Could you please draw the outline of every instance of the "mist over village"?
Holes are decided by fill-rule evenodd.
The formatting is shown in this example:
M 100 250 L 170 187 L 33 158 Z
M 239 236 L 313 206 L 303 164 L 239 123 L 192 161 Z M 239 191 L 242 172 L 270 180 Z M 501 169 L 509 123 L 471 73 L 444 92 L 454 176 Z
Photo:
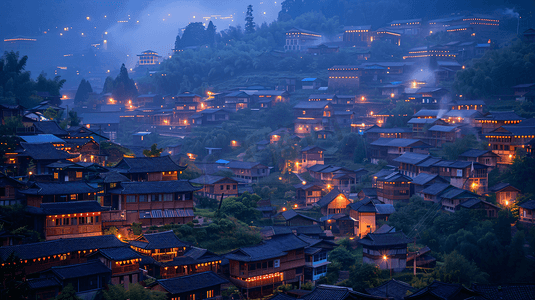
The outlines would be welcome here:
M 0 8 L 0 300 L 232 300 L 253 299 L 276 300 L 495 300 L 535 299 L 535 7 L 534 1 L 386 0 L 272 0 L 268 1 L 176 0 L 27 1 L 2 0 Z

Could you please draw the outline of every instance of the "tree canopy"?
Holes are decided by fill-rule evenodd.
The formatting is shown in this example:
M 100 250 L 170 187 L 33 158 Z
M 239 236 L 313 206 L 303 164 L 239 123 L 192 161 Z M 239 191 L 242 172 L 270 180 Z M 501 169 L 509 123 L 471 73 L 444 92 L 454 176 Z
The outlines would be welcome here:
M 255 30 L 255 24 L 253 14 L 252 15 L 253 11 L 252 5 L 248 5 L 246 13 L 245 22 L 245 29 L 246 33 L 253 33 Z

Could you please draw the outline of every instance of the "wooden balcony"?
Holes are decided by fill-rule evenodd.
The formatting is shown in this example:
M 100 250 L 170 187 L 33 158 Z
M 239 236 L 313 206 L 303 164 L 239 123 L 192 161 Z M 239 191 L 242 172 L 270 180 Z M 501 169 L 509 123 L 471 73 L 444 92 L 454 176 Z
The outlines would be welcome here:
M 135 263 L 137 264 L 125 265 L 121 266 L 113 265 L 112 268 L 112 273 L 113 275 L 127 273 L 133 273 L 139 271 L 139 264 Z
M 239 287 L 248 289 L 258 287 L 269 285 L 273 285 L 275 284 L 282 283 L 284 279 L 282 273 L 278 273 L 281 275 L 275 276 L 276 275 L 271 276 L 267 275 L 262 277 L 266 277 L 268 278 L 257 279 L 253 279 L 251 278 L 247 280 L 243 280 L 238 278 L 232 277 L 231 276 L 230 281 L 234 284 Z
M 99 222 L 99 224 L 85 225 L 74 225 L 62 226 L 46 227 L 46 239 L 54 239 L 54 237 L 58 238 L 61 236 L 80 235 L 87 236 L 100 235 L 102 231 L 102 226 Z

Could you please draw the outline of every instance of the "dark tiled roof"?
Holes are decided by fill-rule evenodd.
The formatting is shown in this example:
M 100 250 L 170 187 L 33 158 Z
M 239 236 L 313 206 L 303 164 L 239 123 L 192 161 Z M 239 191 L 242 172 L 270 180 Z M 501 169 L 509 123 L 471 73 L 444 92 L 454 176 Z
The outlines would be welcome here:
M 68 135 L 68 132 L 63 129 L 54 121 L 42 121 L 40 122 L 35 122 L 34 125 L 39 132 L 47 134 L 50 134 L 62 136 Z
M 408 147 L 419 142 L 422 142 L 424 148 L 426 145 L 430 147 L 430 146 L 418 139 L 414 139 L 392 138 L 380 138 L 370 144 L 376 146 L 397 147 Z M 421 147 L 423 146 L 418 146 Z
M 408 121 L 408 124 L 432 124 L 438 121 L 440 119 L 434 118 L 430 118 L 432 119 L 426 118 L 413 118 Z
M 362 192 L 368 197 L 377 197 L 377 189 L 375 188 L 362 188 Z M 374 175 L 376 176 L 375 173 Z
M 119 240 L 113 235 L 102 235 L 104 236 L 83 237 L 77 238 L 63 239 L 27 244 L 12 246 L 0 247 L 0 258 L 4 260 L 12 253 L 14 253 L 21 259 L 26 259 L 41 258 L 41 257 L 68 253 L 85 250 L 109 248 L 119 247 L 123 247 L 127 245 Z
M 384 233 L 395 232 L 395 228 L 386 224 L 384 224 L 374 232 L 375 233 L 380 234 Z
M 317 203 L 320 207 L 324 207 L 326 206 L 334 200 L 338 195 L 343 194 L 336 188 L 332 188 L 334 189 L 320 199 Z
M 389 182 L 404 181 L 408 181 L 409 183 L 412 179 L 409 177 L 400 173 L 399 171 L 395 171 L 397 172 L 392 172 L 391 174 L 377 178 L 378 181 Z
M 212 252 L 202 248 L 194 247 L 192 247 L 183 255 L 189 257 L 196 260 L 199 263 L 203 263 L 212 261 L 221 260 L 221 257 Z
M 284 218 L 287 221 L 297 217 L 305 218 L 305 219 L 317 222 L 317 220 L 315 219 L 299 213 L 295 212 L 295 210 L 290 210 L 286 211 L 281 213 L 281 214 Z
M 391 204 L 375 204 L 377 214 L 382 215 L 389 215 L 395 212 L 395 209 L 393 205 Z
M 19 156 L 28 156 L 36 160 L 60 160 L 74 158 L 79 155 L 74 154 L 70 154 L 65 151 L 59 150 L 55 148 L 52 144 L 48 143 L 36 144 L 32 144 L 21 142 L 21 145 L 24 150 Z
M 297 298 L 293 297 L 292 297 L 283 293 L 280 293 L 276 295 L 269 298 L 267 299 L 272 300 L 294 300 Z
M 450 187 L 450 184 L 448 183 L 435 183 L 426 188 L 421 191 L 422 194 L 438 195 L 445 190 Z
M 478 295 L 471 290 L 465 288 L 460 284 L 452 284 L 435 281 L 428 286 L 421 289 L 415 292 L 409 296 L 405 297 L 406 300 L 413 299 L 443 299 L 447 300 L 452 299 L 467 299 L 471 296 Z M 466 297 L 461 297 L 464 295 Z
M 476 292 L 481 295 L 474 298 L 478 300 L 489 299 L 512 300 L 523 299 L 535 299 L 535 284 L 476 284 L 476 283 L 472 285 L 472 289 Z
M 460 157 L 472 157 L 474 158 L 479 157 L 490 152 L 490 153 L 495 155 L 492 151 L 488 150 L 470 149 L 460 155 Z
M 375 127 L 375 126 L 365 131 L 365 133 L 412 133 L 412 129 L 407 127 L 386 128 L 380 127 Z
M 411 164 L 417 164 L 431 157 L 430 155 L 420 154 L 419 153 L 405 152 L 405 153 L 398 157 L 392 160 L 394 161 L 402 163 Z
M 490 203 L 476 198 L 472 198 L 465 201 L 458 205 L 461 207 L 468 208 L 470 208 L 469 209 L 474 207 L 479 204 L 482 203 L 489 205 L 497 209 L 499 209 L 500 208 L 495 205 Z
M 504 189 L 508 187 L 509 187 L 518 191 L 518 192 L 522 192 L 520 190 L 513 186 L 508 183 L 500 182 L 494 186 L 489 188 L 489 191 L 494 192 L 499 192 L 499 191 Z
M 107 191 L 112 194 L 140 194 L 163 193 L 190 192 L 199 190 L 199 188 L 192 186 L 190 182 L 186 180 L 178 180 L 174 181 L 157 181 L 135 182 L 125 182 L 121 183 L 118 187 Z
M 480 119 L 489 120 L 503 121 L 516 120 L 524 120 L 524 118 L 519 116 L 513 111 L 491 111 L 485 116 L 480 118 Z
M 301 150 L 302 152 L 307 151 L 314 149 L 317 149 L 321 151 L 325 151 L 326 150 L 318 146 L 312 145 L 310 146 L 308 146 L 304 148 Z
M 426 109 L 422 109 L 413 115 L 413 117 L 424 117 L 429 116 L 436 117 L 440 117 L 448 111 L 449 110 L 444 109 L 432 110 Z
M 59 278 L 63 280 L 82 277 L 93 275 L 98 275 L 107 273 L 111 275 L 111 270 L 107 267 L 99 260 L 89 262 L 80 264 L 56 267 L 53 267 L 49 270 L 53 273 Z
M 111 183 L 128 182 L 130 181 L 127 177 L 115 171 L 109 171 L 111 172 L 101 173 L 98 175 L 102 180 L 103 183 Z
M 525 209 L 531 210 L 535 210 L 535 200 L 531 200 L 524 202 L 518 205 L 521 207 Z
M 97 212 L 106 210 L 96 201 L 73 201 L 69 202 L 42 203 L 40 207 L 44 214 L 48 215 L 69 214 L 78 213 Z
M 148 241 L 146 242 L 140 240 L 132 241 L 129 243 L 134 246 L 148 250 L 168 248 L 176 248 L 183 247 L 187 246 L 187 244 L 178 239 L 178 238 L 172 230 L 162 232 L 150 234 L 144 234 L 143 237 Z
M 310 300 L 323 300 L 327 299 L 332 300 L 350 300 L 381 299 L 385 299 L 382 297 L 378 297 L 357 292 L 353 291 L 351 288 L 338 286 L 324 285 L 318 285 L 313 291 L 302 297 L 299 299 Z
M 190 181 L 191 183 L 202 184 L 214 184 L 221 180 L 226 178 L 228 180 L 230 180 L 235 182 L 237 181 L 231 178 L 228 178 L 222 176 L 210 175 L 203 175 L 199 177 Z
M 21 190 L 21 193 L 25 194 L 34 195 L 63 195 L 76 194 L 91 193 L 95 193 L 103 189 L 98 188 L 94 188 L 86 183 L 82 181 L 75 181 L 71 182 L 37 182 L 31 185 L 29 189 Z
M 225 256 L 230 260 L 243 261 L 255 261 L 279 257 L 286 255 L 288 251 L 306 247 L 309 245 L 292 234 L 287 234 L 285 235 L 275 235 L 269 240 L 267 240 L 257 245 L 249 247 L 243 247 L 233 251 Z
M 180 166 L 173 161 L 169 156 L 162 156 L 160 157 L 147 157 L 127 158 L 123 158 L 123 160 L 117 164 L 115 168 L 118 172 L 125 173 L 137 173 L 158 172 L 181 171 L 186 169 L 186 167 Z
M 367 234 L 364 238 L 359 241 L 360 244 L 371 246 L 386 246 L 404 244 L 411 242 L 404 233 L 400 231 L 401 232 L 378 233 L 371 233 Z
M 432 181 L 433 180 L 438 179 L 436 180 L 444 183 L 447 183 L 448 181 L 440 176 L 435 174 L 420 173 L 412 179 L 412 184 L 420 185 L 424 185 Z
M 400 281 L 393 279 L 390 280 L 375 288 L 371 288 L 365 289 L 369 294 L 380 297 L 390 297 L 396 300 L 402 300 L 406 296 L 408 292 L 414 292 L 417 288 L 413 288 L 410 284 Z
M 36 278 L 28 279 L 27 282 L 28 287 L 33 290 L 47 288 L 57 287 L 61 287 L 61 285 L 59 281 L 54 277 L 46 277 L 42 278 Z
M 204 272 L 191 275 L 161 280 L 157 280 L 156 283 L 160 285 L 169 293 L 173 295 L 185 293 L 202 289 L 223 284 L 228 283 L 228 280 L 225 279 L 210 271 L 206 271 L 208 272 Z
M 142 256 L 131 248 L 127 246 L 123 247 L 111 248 L 102 249 L 99 249 L 97 253 L 101 254 L 105 257 L 111 260 L 118 261 L 134 259 L 138 258 L 142 258 Z
M 428 129 L 429 131 L 446 132 L 450 132 L 454 131 L 459 127 L 455 126 L 449 126 L 439 125 L 435 125 Z
M 257 162 L 236 161 L 230 161 L 226 166 L 231 169 L 251 169 L 255 167 L 266 168 L 266 167 L 261 164 Z
M 441 199 L 442 198 L 450 199 L 467 198 L 471 198 L 480 197 L 480 196 L 474 193 L 467 190 L 460 189 L 455 187 L 451 187 L 445 191 L 440 194 Z

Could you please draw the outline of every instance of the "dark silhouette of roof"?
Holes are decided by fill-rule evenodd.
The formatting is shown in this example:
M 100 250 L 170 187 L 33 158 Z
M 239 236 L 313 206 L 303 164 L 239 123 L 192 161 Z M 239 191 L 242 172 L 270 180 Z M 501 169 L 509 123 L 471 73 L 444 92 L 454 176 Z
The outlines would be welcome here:
M 297 217 L 300 217 L 314 222 L 318 222 L 318 220 L 296 212 L 296 211 L 292 209 L 281 213 L 281 214 L 284 218 L 284 219 L 288 221 Z
M 415 299 L 441 299 L 448 300 L 453 299 L 457 300 L 468 299 L 472 297 L 477 295 L 477 293 L 471 290 L 464 287 L 460 284 L 453 284 L 434 281 L 433 283 L 417 291 L 410 295 L 405 297 L 406 300 Z
M 411 164 L 417 164 L 431 157 L 430 155 L 415 153 L 409 152 L 405 152 L 405 153 L 398 157 L 392 160 L 394 161 L 402 163 Z
M 419 185 L 423 185 L 427 184 L 432 181 L 436 179 L 436 180 L 441 182 L 444 183 L 448 183 L 449 181 L 440 176 L 436 174 L 419 173 L 417 176 L 412 179 L 412 184 Z
M 109 171 L 111 172 L 101 173 L 97 176 L 100 178 L 101 178 L 102 182 L 105 183 L 111 183 L 128 182 L 131 180 L 127 178 L 127 177 L 115 171 Z
M 243 247 L 233 251 L 224 256 L 230 260 L 245 261 L 256 261 L 284 256 L 289 251 L 307 247 L 309 244 L 303 241 L 292 234 L 287 234 L 285 235 L 275 235 L 269 240 L 264 241 L 257 245 L 249 247 Z
M 175 180 L 171 181 L 157 181 L 135 182 L 123 182 L 115 188 L 108 191 L 109 193 L 114 194 L 140 194 L 163 193 L 190 192 L 199 190 L 199 188 L 192 186 L 190 182 L 186 180 Z
M 228 280 L 221 277 L 211 271 L 206 271 L 208 272 L 204 272 L 191 275 L 172 278 L 171 279 L 157 280 L 156 283 L 160 285 L 169 293 L 173 295 L 185 293 L 206 288 L 223 284 L 228 283 Z
M 531 200 L 524 202 L 518 205 L 521 207 L 525 209 L 531 210 L 535 210 L 535 200 Z
M 498 156 L 495 154 L 490 150 L 484 150 L 474 149 L 470 149 L 458 156 L 463 157 L 469 157 L 476 158 L 486 154 L 489 153 L 494 156 Z
M 94 193 L 98 192 L 102 190 L 101 188 L 95 188 L 82 181 L 74 181 L 72 182 L 36 182 L 31 185 L 28 189 L 20 191 L 21 193 L 31 195 L 68 195 L 73 194 Z
M 55 275 L 60 279 L 63 280 L 82 277 L 93 275 L 107 274 L 111 274 L 111 270 L 107 267 L 99 260 L 95 260 L 90 262 L 65 266 L 54 267 L 50 268 L 47 272 L 51 272 Z
M 111 248 L 102 249 L 100 249 L 94 254 L 90 254 L 93 255 L 100 254 L 108 259 L 115 261 L 131 260 L 132 259 L 142 258 L 142 256 L 131 248 L 127 246 L 123 247 Z
M 147 250 L 161 249 L 168 248 L 178 248 L 187 246 L 187 244 L 180 240 L 178 238 L 172 230 L 161 232 L 158 233 L 146 234 L 134 241 L 131 241 L 130 244 L 136 247 L 141 248 Z M 146 241 L 141 240 L 145 239 Z
M 297 299 L 297 298 L 287 295 L 283 293 L 279 293 L 274 296 L 270 297 L 269 300 L 293 300 Z
M 408 292 L 412 292 L 416 291 L 416 288 L 413 288 L 410 284 L 400 281 L 392 279 L 375 288 L 369 288 L 365 291 L 371 295 L 382 297 L 390 297 L 395 300 L 402 300 L 406 296 Z
M 211 175 L 203 175 L 195 179 L 190 180 L 191 183 L 202 184 L 214 184 L 218 182 L 223 179 L 231 180 L 232 181 L 236 182 L 236 180 L 235 179 L 221 176 Z
M 44 277 L 42 278 L 32 278 L 27 280 L 26 283 L 30 289 L 34 290 L 39 289 L 49 288 L 56 287 L 61 287 L 61 285 L 59 281 L 54 277 Z
M 367 234 L 364 238 L 359 241 L 359 243 L 368 246 L 391 246 L 405 244 L 409 243 L 411 241 L 407 237 L 403 232 L 399 231 L 400 232 L 376 233 L 371 233 Z
M 75 154 L 69 154 L 68 152 L 56 149 L 51 143 L 33 144 L 22 142 L 20 144 L 24 151 L 17 155 L 22 157 L 27 156 L 33 158 L 31 159 L 40 160 L 61 160 L 74 158 L 80 155 Z
M 475 297 L 476 300 L 498 299 L 503 300 L 531 299 L 535 299 L 535 284 L 481 284 L 475 283 L 472 285 L 472 289 L 481 295 Z
M 186 167 L 177 164 L 168 156 L 162 156 L 160 157 L 146 157 L 128 158 L 124 158 L 116 165 L 114 169 L 121 173 L 144 173 L 161 172 L 178 171 L 182 171 L 186 169 Z
M 520 190 L 508 183 L 500 182 L 494 186 L 489 188 L 490 191 L 495 193 L 500 191 L 508 187 L 509 187 L 518 191 L 518 192 L 522 192 Z
M 69 214 L 80 213 L 97 212 L 107 210 L 100 205 L 97 201 L 71 201 L 69 202 L 42 203 L 40 207 L 43 213 L 47 215 Z
M 324 109 L 325 107 L 326 106 L 330 104 L 330 101 L 302 101 L 300 102 L 294 106 L 294 109 Z
M 122 242 L 113 235 L 102 235 L 104 236 L 83 237 L 77 238 L 63 239 L 27 244 L 12 246 L 0 247 L 0 258 L 6 260 L 12 252 L 21 259 L 28 259 L 39 258 L 47 256 L 62 254 L 85 250 L 121 247 L 127 246 L 127 244 Z
M 34 122 L 34 125 L 37 130 L 35 130 L 39 133 L 48 134 L 52 134 L 58 136 L 64 136 L 68 135 L 68 132 L 63 129 L 59 126 L 57 122 L 53 121 L 42 121 L 38 122 Z
M 327 299 L 332 300 L 349 300 L 379 299 L 385 299 L 382 297 L 378 297 L 357 292 L 353 291 L 351 288 L 338 286 L 326 285 L 318 285 L 313 291 L 302 297 L 299 299 L 310 300 L 323 300 Z

